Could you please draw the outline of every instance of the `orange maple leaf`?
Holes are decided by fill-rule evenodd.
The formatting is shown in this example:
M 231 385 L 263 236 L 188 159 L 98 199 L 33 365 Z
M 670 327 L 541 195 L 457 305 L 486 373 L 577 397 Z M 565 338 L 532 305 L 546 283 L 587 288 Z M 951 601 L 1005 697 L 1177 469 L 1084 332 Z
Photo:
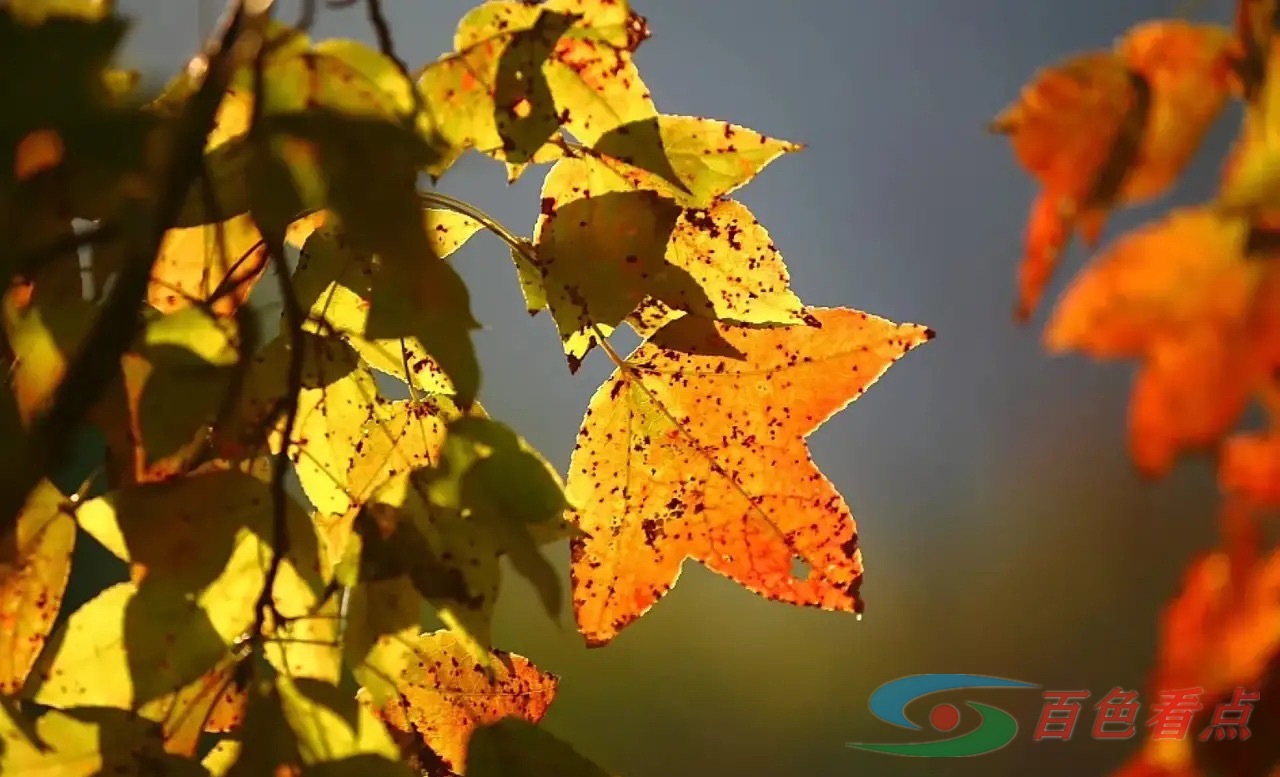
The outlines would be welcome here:
M 1163 693 L 1197 689 L 1204 713 L 1196 716 L 1193 727 L 1209 723 L 1208 713 L 1218 701 L 1229 698 L 1236 688 L 1257 692 L 1266 685 L 1280 649 L 1280 549 L 1261 557 L 1253 540 L 1232 543 L 1232 550 L 1207 553 L 1191 563 L 1178 596 L 1166 608 L 1161 619 L 1158 657 L 1149 690 L 1150 699 Z M 1194 777 L 1206 773 L 1201 762 L 1216 755 L 1195 749 L 1199 728 L 1193 728 L 1187 737 L 1175 740 L 1147 739 L 1138 755 L 1113 777 Z M 1233 761 L 1257 758 L 1257 752 L 1233 741 L 1230 753 L 1217 754 Z M 1255 768 L 1230 773 L 1262 773 Z M 1224 513 L 1223 520 L 1230 524 L 1233 516 Z
M 1041 184 L 1041 191 L 1032 206 L 1019 275 L 1017 318 L 1024 320 L 1033 312 L 1074 231 L 1079 231 L 1087 244 L 1096 245 L 1110 209 L 1146 201 L 1166 191 L 1185 167 L 1224 106 L 1232 85 L 1231 34 L 1226 28 L 1161 19 L 1135 26 L 1109 51 L 1087 52 L 1040 71 L 1023 90 L 1018 100 L 993 119 L 991 130 L 1008 135 L 1020 164 Z
M 408 756 L 431 762 L 437 759 L 453 773 L 465 774 L 465 760 L 469 739 L 474 730 L 512 716 L 536 723 L 544 716 L 557 691 L 558 679 L 554 674 L 540 671 L 524 657 L 502 651 L 493 651 L 492 675 L 471 654 L 465 644 L 446 631 L 421 634 L 411 647 L 418 657 L 394 677 L 397 695 L 380 708 L 373 707 L 369 693 L 361 690 L 359 698 L 396 733 L 402 750 Z
M 811 325 L 763 329 L 687 317 L 667 325 L 636 349 L 590 401 L 570 465 L 566 495 L 580 509 L 571 518 L 590 536 L 572 541 L 573 603 L 579 629 L 591 646 L 604 645 L 673 587 L 685 558 L 693 558 L 755 592 L 775 600 L 833 610 L 861 612 L 862 561 L 853 517 L 843 498 L 812 461 L 804 438 L 861 394 L 898 358 L 933 335 L 931 330 L 846 309 L 810 309 Z M 792 572 L 797 560 L 807 569 Z
M 1280 431 L 1274 429 L 1268 433 L 1246 434 L 1236 435 L 1226 441 L 1219 466 L 1219 483 L 1222 491 L 1228 495 L 1247 498 L 1259 506 L 1280 507 Z
M 1274 250 L 1252 246 L 1249 221 L 1206 208 L 1186 208 L 1125 235 L 1082 272 L 1063 296 L 1046 330 L 1046 346 L 1052 351 L 1079 350 L 1101 358 L 1136 357 L 1145 361 L 1135 383 L 1130 409 L 1130 448 L 1140 470 L 1153 477 L 1164 474 L 1184 449 L 1217 445 L 1259 390 L 1267 383 L 1280 354 L 1280 280 Z

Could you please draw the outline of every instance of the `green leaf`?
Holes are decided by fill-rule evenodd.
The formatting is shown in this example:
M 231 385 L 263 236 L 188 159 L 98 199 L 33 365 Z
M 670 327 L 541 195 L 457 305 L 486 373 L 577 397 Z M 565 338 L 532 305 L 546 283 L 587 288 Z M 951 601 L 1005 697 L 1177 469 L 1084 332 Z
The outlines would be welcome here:
M 365 705 L 361 705 L 348 693 L 331 684 L 305 679 L 296 679 L 280 673 L 276 678 L 276 687 L 285 720 L 295 735 L 302 763 L 307 765 L 338 761 L 358 754 L 375 755 L 394 763 L 398 761 L 399 753 L 387 730 Z M 411 775 L 407 767 L 400 767 L 401 774 Z
M 570 745 L 537 726 L 519 718 L 507 718 L 480 728 L 471 735 L 467 756 L 467 777 L 543 777 L 550 774 L 559 777 L 609 777 L 610 773 L 576 752 Z
M 546 289 L 543 280 L 543 274 L 539 264 L 534 264 L 526 254 L 513 248 L 510 253 L 516 269 L 518 281 L 526 304 L 526 309 L 531 315 L 535 315 L 548 305 Z M 533 247 L 529 245 L 529 251 L 533 252 Z
M 560 479 L 549 463 L 507 426 L 485 418 L 463 417 L 450 422 L 438 465 L 424 473 L 428 498 L 435 507 L 456 511 L 476 523 L 479 530 L 491 532 L 493 545 L 509 555 L 516 570 L 537 589 L 548 614 L 557 621 L 563 605 L 560 578 L 538 548 L 544 542 L 569 536 L 569 524 L 562 519 L 568 506 Z
M 412 132 L 392 124 L 317 111 L 264 120 L 264 130 L 315 145 L 326 186 L 326 206 L 340 220 L 340 232 L 356 251 L 378 256 L 369 301 L 370 307 L 364 334 L 370 338 L 416 337 L 453 383 L 459 403 L 466 408 L 474 401 L 479 383 L 479 367 L 469 333 L 480 326 L 470 312 L 469 293 L 462 279 L 450 265 L 435 255 L 422 215 L 416 188 L 417 173 L 435 153 Z

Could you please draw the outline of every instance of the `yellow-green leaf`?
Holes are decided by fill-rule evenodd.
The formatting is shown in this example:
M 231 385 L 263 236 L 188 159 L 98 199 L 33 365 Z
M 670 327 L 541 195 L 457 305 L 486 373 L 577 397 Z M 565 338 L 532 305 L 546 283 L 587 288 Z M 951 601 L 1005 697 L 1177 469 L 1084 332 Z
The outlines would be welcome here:
M 535 242 L 548 301 L 573 371 L 601 334 L 605 336 L 649 299 L 662 302 L 672 310 L 713 319 L 755 324 L 787 324 L 803 322 L 803 305 L 791 290 L 787 268 L 769 235 L 744 206 L 731 200 L 718 200 L 706 209 L 682 208 L 653 191 L 635 190 L 602 163 L 591 159 L 561 160 L 549 172 L 542 191 L 542 213 L 535 228 Z
M 121 710 L 85 709 L 64 712 L 55 709 L 42 715 L 32 724 L 16 717 L 8 710 L 0 706 L 0 773 L 22 777 L 94 777 L 107 774 L 134 777 L 161 774 L 174 777 L 194 777 L 207 774 L 198 762 L 164 753 L 159 726 Z M 33 729 L 37 741 L 32 741 L 26 733 Z
M 653 102 L 630 57 L 643 23 L 622 2 L 560 2 L 531 6 L 513 1 L 482 4 L 463 18 L 455 36 L 455 52 L 426 67 L 417 82 L 431 113 L 435 129 L 453 150 L 430 171 L 439 176 L 465 149 L 476 148 L 509 164 L 514 176 L 525 162 L 532 161 L 561 125 L 587 145 L 616 127 L 658 115 Z
M 68 580 L 76 527 L 70 504 L 56 487 L 46 480 L 38 483 L 18 517 L 16 530 L 17 554 L 15 565 L 0 564 L 0 694 L 13 695 L 20 691 L 58 616 Z
M 373 259 L 343 245 L 335 234 L 324 230 L 318 230 L 306 241 L 294 279 L 295 289 L 304 308 L 309 306 L 310 330 L 318 332 L 332 332 L 348 343 L 370 367 L 405 381 L 407 370 L 417 390 L 431 394 L 453 394 L 453 386 L 417 337 L 371 338 L 365 334 L 377 271 Z M 481 226 L 473 220 L 444 210 L 429 209 L 426 216 L 428 233 L 440 257 L 444 257 L 456 250 Z
M 237 470 L 215 470 L 174 480 L 128 488 L 82 503 L 76 514 L 81 527 L 131 567 L 133 581 L 110 587 L 70 615 L 55 649 L 42 655 L 33 673 L 36 701 L 53 707 L 102 706 L 130 709 L 183 688 L 216 666 L 255 623 L 255 605 L 269 568 L 274 504 L 265 481 Z M 273 596 L 277 610 L 286 616 L 304 616 L 314 608 L 321 587 L 315 531 L 305 513 L 290 499 L 285 505 L 290 548 L 277 576 Z
M 690 116 L 662 115 L 656 121 L 659 142 L 637 142 L 637 136 L 651 130 L 649 125 L 620 127 L 600 137 L 590 150 L 596 157 L 635 188 L 655 190 L 687 207 L 709 208 L 720 198 L 746 184 L 770 163 L 782 155 L 802 150 L 803 145 L 763 135 L 747 128 L 717 120 Z

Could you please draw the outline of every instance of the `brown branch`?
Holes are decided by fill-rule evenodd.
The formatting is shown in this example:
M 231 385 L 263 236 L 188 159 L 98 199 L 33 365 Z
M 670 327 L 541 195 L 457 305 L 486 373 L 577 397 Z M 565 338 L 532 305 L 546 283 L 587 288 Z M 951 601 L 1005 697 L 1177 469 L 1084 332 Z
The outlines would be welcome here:
M 283 398 L 285 418 L 279 452 L 273 457 L 269 488 L 272 501 L 272 555 L 255 607 L 252 638 L 259 646 L 264 638 L 267 612 L 272 613 L 272 628 L 279 628 L 283 619 L 275 606 L 273 591 L 283 560 L 291 548 L 287 522 L 289 497 L 286 491 L 286 477 L 290 468 L 289 451 L 299 407 L 299 396 L 302 386 L 304 340 L 303 336 L 304 314 L 294 290 L 284 250 L 285 232 L 276 224 L 257 223 L 277 278 L 290 347 L 285 393 Z M 254 61 L 254 88 L 248 135 L 267 154 L 271 153 L 267 139 L 262 135 L 261 124 L 265 94 L 265 52 L 259 51 Z
M 396 55 L 389 24 L 383 11 L 380 0 L 364 0 L 367 10 L 370 23 L 375 33 L 381 52 L 394 61 L 403 74 L 413 82 L 406 64 Z
M 186 194 L 200 173 L 205 146 L 233 68 L 233 52 L 241 41 L 248 19 L 261 13 L 246 11 L 245 0 L 232 0 L 225 23 L 213 34 L 202 55 L 204 67 L 203 80 L 178 120 L 174 149 L 144 240 L 130 256 L 107 297 L 93 327 L 70 364 L 45 413 L 31 426 L 22 449 L 10 452 L 9 471 L 11 475 L 0 489 L 0 537 L 10 535 L 28 494 L 49 470 L 60 465 L 86 416 L 118 372 L 120 358 L 129 348 L 140 326 L 139 314 L 165 232 L 175 224 Z
M 85 230 L 67 233 L 42 246 L 19 254 L 15 259 L 13 265 L 15 275 L 28 276 L 38 270 L 43 263 L 55 256 L 106 243 L 118 237 L 121 231 L 118 224 L 114 222 L 103 221 L 97 223 Z

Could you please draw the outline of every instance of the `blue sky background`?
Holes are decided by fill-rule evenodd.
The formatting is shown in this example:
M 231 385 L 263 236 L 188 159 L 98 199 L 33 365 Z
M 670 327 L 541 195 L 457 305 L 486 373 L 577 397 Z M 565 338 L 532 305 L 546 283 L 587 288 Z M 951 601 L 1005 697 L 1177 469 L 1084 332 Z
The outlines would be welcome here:
M 808 304 L 850 306 L 936 328 L 938 339 L 901 361 L 870 392 L 810 439 L 816 460 L 846 496 L 857 518 L 867 566 L 865 619 L 769 604 L 690 562 L 676 589 L 606 649 L 587 651 L 568 621 L 559 631 L 543 619 L 531 594 L 516 582 L 501 604 L 497 642 L 562 675 L 561 692 L 545 724 L 615 772 L 630 777 L 713 775 L 1100 775 L 1123 761 L 1132 745 L 1108 742 L 1030 743 L 1040 698 L 1034 691 L 985 691 L 971 697 L 1007 708 L 1024 722 L 1018 740 L 1003 752 L 975 759 L 923 762 L 848 750 L 843 743 L 895 736 L 867 712 L 867 698 L 878 685 L 908 673 L 973 672 L 1016 678 L 1056 689 L 1140 688 L 1151 661 L 1157 615 L 1193 553 L 1212 540 L 1213 476 L 1205 462 L 1188 463 L 1159 485 L 1140 482 L 1123 451 L 1130 367 L 1043 355 L 1037 336 L 1045 311 L 1026 329 L 1012 323 L 1013 277 L 1032 186 L 1015 166 L 1005 141 L 984 134 L 984 126 L 1038 67 L 1077 50 L 1105 46 L 1137 20 L 1186 12 L 1176 0 L 802 0 L 794 2 L 634 0 L 655 32 L 636 57 L 661 111 L 725 119 L 809 145 L 809 150 L 777 162 L 738 196 L 770 230 L 791 268 L 795 289 Z M 577 376 L 569 376 L 548 318 L 528 319 L 505 248 L 495 237 L 480 234 L 453 260 L 472 288 L 475 311 L 487 329 L 477 337 L 486 373 L 482 399 L 495 415 L 513 424 L 563 470 L 586 402 L 610 366 L 597 352 Z M 219 9 L 212 0 L 163 3 L 121 2 L 138 22 L 128 44 L 129 64 L 164 78 L 182 64 Z M 537 215 L 539 172 L 508 188 L 499 165 L 469 156 L 444 178 L 442 190 L 475 202 L 526 235 Z M 402 56 L 416 67 L 449 48 L 455 22 L 474 3 L 461 0 L 383 0 Z M 1233 126 L 1225 120 L 1178 191 L 1157 207 L 1207 197 Z M 314 34 L 372 40 L 362 9 L 323 12 Z M 1205 0 L 1194 13 L 1201 18 L 1229 19 L 1228 0 Z M 1156 212 L 1149 208 L 1114 221 L 1109 236 Z M 930 704 L 911 708 L 923 722 Z M 568 570 L 563 546 L 554 560 Z

